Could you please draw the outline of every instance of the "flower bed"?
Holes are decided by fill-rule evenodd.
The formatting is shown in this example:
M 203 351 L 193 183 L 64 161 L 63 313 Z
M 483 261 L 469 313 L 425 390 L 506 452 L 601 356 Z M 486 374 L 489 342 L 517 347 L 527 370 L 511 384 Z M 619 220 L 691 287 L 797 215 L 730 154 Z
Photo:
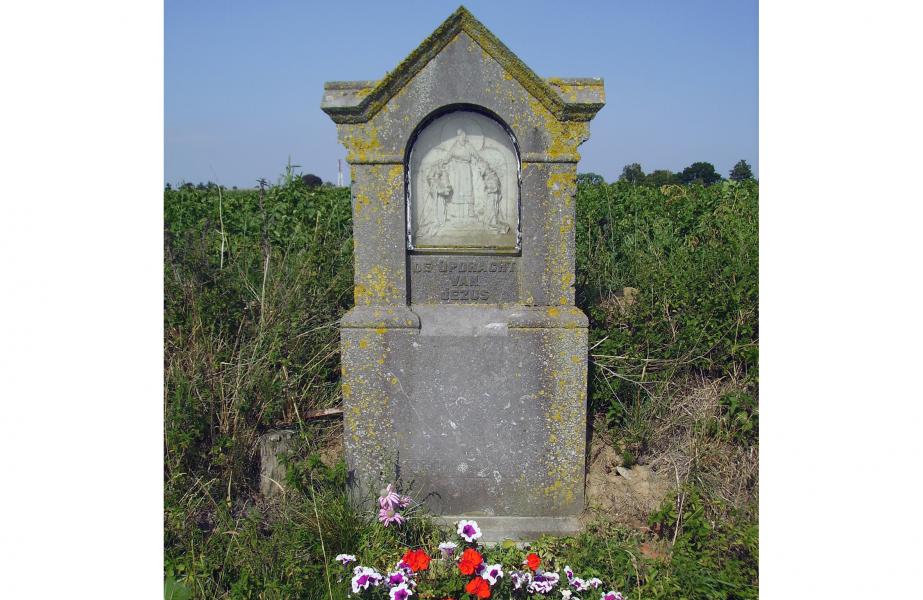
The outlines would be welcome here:
M 511 548 L 486 548 L 479 545 L 482 532 L 475 520 L 460 520 L 456 525 L 458 540 L 441 542 L 431 558 L 426 548 L 408 549 L 392 568 L 378 569 L 360 564 L 355 555 L 339 554 L 333 561 L 342 569 L 340 582 L 348 578 L 351 594 L 366 598 L 387 598 L 391 600 L 407 600 L 412 597 L 440 599 L 470 597 L 485 599 L 493 597 L 503 598 L 560 597 L 572 600 L 579 600 L 580 596 L 602 600 L 622 600 L 622 594 L 613 590 L 606 591 L 602 580 L 597 577 L 581 578 L 568 565 L 557 571 L 554 557 L 522 552 Z M 400 512 L 411 505 L 412 499 L 397 493 L 393 485 L 389 484 L 379 498 L 379 520 L 383 527 L 399 526 L 406 521 Z M 509 559 L 518 553 L 521 561 L 511 565 Z

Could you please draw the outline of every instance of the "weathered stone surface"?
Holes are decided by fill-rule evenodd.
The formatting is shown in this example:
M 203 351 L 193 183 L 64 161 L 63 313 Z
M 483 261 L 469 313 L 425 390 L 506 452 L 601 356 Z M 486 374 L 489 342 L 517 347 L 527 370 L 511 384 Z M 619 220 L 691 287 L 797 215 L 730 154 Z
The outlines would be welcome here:
M 269 498 L 281 495 L 285 489 L 284 485 L 286 470 L 280 459 L 283 454 L 291 449 L 291 440 L 294 432 L 290 430 L 272 430 L 261 435 L 258 441 L 260 460 L 260 492 L 264 497 Z
M 347 147 L 353 182 L 353 219 L 355 243 L 355 307 L 342 319 L 341 342 L 346 457 L 356 501 L 371 501 L 379 488 L 396 479 L 439 514 L 481 517 L 486 537 L 528 538 L 544 531 L 571 531 L 584 504 L 587 337 L 587 318 L 574 304 L 574 202 L 577 148 L 588 136 L 588 122 L 604 103 L 602 80 L 539 78 L 464 9 L 459 9 L 396 69 L 378 82 L 337 82 L 326 85 L 322 107 L 337 124 L 340 141 Z

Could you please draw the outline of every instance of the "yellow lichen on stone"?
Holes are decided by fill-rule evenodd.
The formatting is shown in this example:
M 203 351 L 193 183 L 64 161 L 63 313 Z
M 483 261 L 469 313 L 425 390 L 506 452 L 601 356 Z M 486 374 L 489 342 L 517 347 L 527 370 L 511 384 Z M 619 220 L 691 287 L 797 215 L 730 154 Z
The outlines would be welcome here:
M 549 78 L 548 81 L 555 86 L 560 89 L 563 94 L 567 97 L 570 102 L 577 102 L 577 94 L 578 86 L 576 85 L 565 83 L 561 78 Z
M 543 332 L 543 345 L 550 357 L 543 370 L 542 378 L 551 393 L 545 413 L 547 449 L 543 459 L 545 482 L 542 489 L 555 509 L 572 508 L 572 503 L 576 501 L 582 486 L 582 463 L 585 446 L 583 435 L 585 415 L 583 389 L 586 380 L 585 363 L 580 354 L 585 348 L 586 332 L 560 329 L 548 329 Z
M 348 149 L 347 162 L 352 162 L 356 161 L 363 162 L 367 160 L 377 152 L 381 147 L 378 128 L 372 123 L 359 124 L 352 125 L 342 137 L 342 143 Z
M 362 280 L 356 283 L 354 290 L 354 297 L 356 305 L 383 305 L 396 302 L 400 293 L 396 288 L 392 280 L 390 270 L 377 265 L 375 265 L 365 273 L 357 276 Z
M 361 214 L 363 209 L 371 204 L 369 197 L 365 193 L 357 192 L 355 196 L 355 211 L 357 215 Z
M 579 159 L 577 149 L 589 136 L 589 123 L 582 121 L 561 121 L 544 106 L 540 101 L 533 99 L 529 102 L 533 114 L 539 119 L 541 129 L 547 133 L 549 143 L 546 151 L 549 158 L 553 160 L 572 157 Z

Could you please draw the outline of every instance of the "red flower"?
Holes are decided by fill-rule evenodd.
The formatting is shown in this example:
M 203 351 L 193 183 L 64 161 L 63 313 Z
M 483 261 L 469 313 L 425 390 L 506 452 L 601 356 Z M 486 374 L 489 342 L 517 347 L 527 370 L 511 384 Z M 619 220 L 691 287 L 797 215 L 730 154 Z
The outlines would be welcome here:
M 462 573 L 466 575 L 470 575 L 474 573 L 475 569 L 483 562 L 483 558 L 481 554 L 472 548 L 466 548 L 463 553 L 459 564 L 459 568 Z
M 541 561 L 538 555 L 534 553 L 530 553 L 526 558 L 526 562 L 529 568 L 534 572 L 539 566 Z
M 479 598 L 485 599 L 490 597 L 491 593 L 489 583 L 484 579 L 480 577 L 474 577 L 466 586 L 466 592 L 472 595 L 475 595 Z
M 410 566 L 412 571 L 416 572 L 428 569 L 430 559 L 422 548 L 415 550 L 408 550 L 402 558 L 403 562 Z

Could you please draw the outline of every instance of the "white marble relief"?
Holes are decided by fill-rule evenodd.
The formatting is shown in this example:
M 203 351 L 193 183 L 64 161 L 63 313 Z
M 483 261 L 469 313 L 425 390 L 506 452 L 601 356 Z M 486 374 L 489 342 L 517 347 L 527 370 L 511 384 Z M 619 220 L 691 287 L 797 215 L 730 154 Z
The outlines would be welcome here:
M 471 111 L 456 111 L 437 118 L 424 129 L 416 139 L 410 158 L 411 185 L 408 209 L 409 239 L 410 248 L 476 248 L 517 249 L 519 210 L 518 159 L 511 138 L 498 123 L 483 114 Z

